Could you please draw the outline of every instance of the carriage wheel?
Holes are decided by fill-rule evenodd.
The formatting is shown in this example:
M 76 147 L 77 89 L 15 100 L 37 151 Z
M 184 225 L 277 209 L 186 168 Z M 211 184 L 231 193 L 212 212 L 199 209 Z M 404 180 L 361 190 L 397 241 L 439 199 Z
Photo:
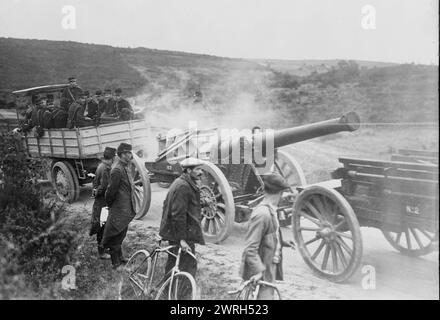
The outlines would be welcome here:
M 359 223 L 352 208 L 345 198 L 335 190 L 319 186 L 311 186 L 300 193 L 294 205 L 294 213 L 292 219 L 294 237 L 304 261 L 318 275 L 329 279 L 335 282 L 342 282 L 349 278 L 357 269 L 361 263 L 362 251 L 362 242 Z
M 305 175 L 301 167 L 294 157 L 288 153 L 284 151 L 278 150 L 277 155 L 275 159 L 275 167 L 276 171 L 282 175 L 286 179 L 288 183 L 292 188 L 292 190 L 296 190 L 295 187 L 305 185 L 307 184 L 306 180 Z
M 381 230 L 387 240 L 392 246 L 394 248 L 404 254 L 409 256 L 416 257 L 426 255 L 437 249 L 438 249 L 439 232 L 438 229 L 435 233 L 419 227 L 413 227 L 405 226 L 402 231 L 395 232 L 384 229 Z
M 217 243 L 227 238 L 231 230 L 234 221 L 235 211 L 234 200 L 230 186 L 222 171 L 215 165 L 209 162 L 205 162 L 201 167 L 204 172 L 204 174 L 201 180 L 200 195 L 202 207 L 202 216 L 201 225 L 204 236 L 205 239 L 210 242 Z
M 135 216 L 136 219 L 142 219 L 147 213 L 149 209 L 151 200 L 151 187 L 149 178 L 148 173 L 145 167 L 145 162 L 139 157 L 133 153 L 133 159 L 132 174 L 135 187 L 134 189 L 135 211 L 136 215 Z
M 71 203 L 77 200 L 79 197 L 80 190 L 79 181 L 74 169 L 70 163 L 66 161 L 60 161 L 55 163 L 52 167 L 51 172 L 52 175 L 51 180 L 56 191 L 56 193 L 60 200 Z

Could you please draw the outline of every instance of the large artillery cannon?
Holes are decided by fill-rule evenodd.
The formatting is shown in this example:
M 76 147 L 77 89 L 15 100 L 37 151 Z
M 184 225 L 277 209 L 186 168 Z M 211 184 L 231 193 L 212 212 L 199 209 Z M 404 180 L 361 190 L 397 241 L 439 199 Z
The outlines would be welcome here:
M 290 220 L 296 187 L 306 184 L 305 176 L 297 161 L 288 153 L 277 149 L 284 146 L 322 136 L 343 131 L 356 131 L 360 125 L 360 119 L 356 113 L 350 112 L 338 118 L 277 131 L 256 129 L 223 135 L 221 129 L 205 130 L 192 130 L 174 136 L 161 139 L 162 149 L 155 161 L 144 163 L 150 175 L 150 182 L 170 183 L 181 174 L 181 169 L 177 162 L 186 157 L 197 157 L 205 161 L 203 168 L 205 174 L 201 180 L 202 219 L 202 228 L 206 239 L 211 242 L 219 242 L 227 238 L 234 222 L 242 222 L 248 220 L 252 208 L 259 203 L 263 195 L 263 184 L 261 175 L 271 171 L 278 172 L 287 179 L 292 191 L 284 197 L 278 211 L 280 222 L 288 224 Z

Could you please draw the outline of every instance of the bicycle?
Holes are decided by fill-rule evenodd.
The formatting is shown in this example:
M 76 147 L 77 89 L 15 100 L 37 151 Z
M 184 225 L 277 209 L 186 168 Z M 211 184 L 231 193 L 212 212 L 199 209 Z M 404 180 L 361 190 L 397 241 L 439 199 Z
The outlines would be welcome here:
M 119 286 L 119 300 L 147 299 L 162 300 L 192 300 L 197 299 L 197 289 L 195 280 L 193 276 L 187 272 L 179 271 L 179 266 L 182 250 L 181 246 L 173 245 L 165 247 L 160 247 L 160 243 L 150 254 L 147 250 L 139 250 L 132 255 L 124 268 L 123 274 L 123 278 Z M 170 254 L 176 258 L 176 263 L 172 269 L 162 276 L 160 276 L 160 271 L 165 270 L 164 264 L 159 268 L 156 266 L 163 261 L 158 256 L 164 256 L 163 253 Z M 177 255 L 169 250 L 179 247 Z M 191 251 L 185 252 L 190 255 L 193 259 L 197 259 Z
M 274 289 L 274 300 L 282 300 L 281 295 L 277 286 L 271 283 L 261 280 L 259 280 L 255 283 L 249 280 L 243 282 L 239 288 L 235 290 L 226 292 L 230 295 L 236 294 L 235 300 L 257 300 L 258 294 L 261 286 L 265 286 L 270 287 Z

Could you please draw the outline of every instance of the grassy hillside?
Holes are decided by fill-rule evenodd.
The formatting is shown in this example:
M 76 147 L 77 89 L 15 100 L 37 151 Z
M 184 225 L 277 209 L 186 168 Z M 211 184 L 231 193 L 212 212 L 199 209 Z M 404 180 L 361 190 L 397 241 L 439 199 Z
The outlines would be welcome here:
M 7 94 L 10 90 L 51 83 L 64 82 L 69 75 L 77 75 L 80 86 L 89 89 L 122 87 L 136 105 L 145 109 L 146 115 L 152 122 L 165 126 L 186 126 L 189 120 L 198 120 L 200 126 L 208 127 L 227 126 L 241 127 L 257 125 L 274 127 L 287 126 L 334 117 L 348 111 L 357 111 L 361 116 L 363 122 L 427 122 L 438 121 L 438 66 L 404 65 L 364 61 L 314 60 L 289 61 L 232 59 L 205 55 L 140 48 L 131 49 L 69 42 L 13 39 L 0 38 L 0 96 L 0 105 L 4 106 L 13 99 Z M 194 99 L 195 92 L 200 92 L 201 97 Z

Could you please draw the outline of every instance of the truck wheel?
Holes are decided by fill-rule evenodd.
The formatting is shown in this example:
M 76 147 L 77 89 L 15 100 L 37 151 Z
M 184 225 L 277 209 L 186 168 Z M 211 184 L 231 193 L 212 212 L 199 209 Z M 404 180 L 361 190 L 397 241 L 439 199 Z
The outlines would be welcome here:
M 51 170 L 52 176 L 51 180 L 56 191 L 56 193 L 60 200 L 71 203 L 75 201 L 79 198 L 80 189 L 79 182 L 78 178 L 74 169 L 70 163 L 66 161 L 59 161 L 53 165 Z
M 204 175 L 201 180 L 200 195 L 202 206 L 202 216 L 201 225 L 205 240 L 209 242 L 218 243 L 227 238 L 231 231 L 235 216 L 235 209 L 232 191 L 228 182 L 222 171 L 215 165 L 209 162 L 205 162 L 205 164 L 201 166 L 205 174 Z
M 135 154 L 133 154 L 133 158 L 132 175 L 135 187 L 134 191 L 135 207 L 134 209 L 136 213 L 135 219 L 142 219 L 148 212 L 150 206 L 151 200 L 151 188 L 150 181 L 147 170 L 145 166 L 145 162 L 139 157 Z
M 361 262 L 362 254 L 362 241 L 359 224 L 352 208 L 346 199 L 336 190 L 320 186 L 312 186 L 303 190 L 299 195 L 294 206 L 292 220 L 294 237 L 301 255 L 308 266 L 318 275 L 335 282 L 342 282 L 348 279 L 358 268 Z

